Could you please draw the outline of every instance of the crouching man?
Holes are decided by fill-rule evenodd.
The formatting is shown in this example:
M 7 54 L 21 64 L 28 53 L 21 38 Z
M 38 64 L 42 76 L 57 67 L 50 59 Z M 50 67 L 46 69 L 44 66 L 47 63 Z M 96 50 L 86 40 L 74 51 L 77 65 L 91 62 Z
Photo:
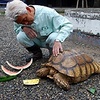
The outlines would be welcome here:
M 72 30 L 72 24 L 63 16 L 59 14 L 53 9 L 48 7 L 37 5 L 29 5 L 29 6 L 23 2 L 19 0 L 14 0 L 12 1 L 7 3 L 6 9 L 5 13 L 6 17 L 10 18 L 14 23 L 14 30 L 16 34 L 18 42 L 26 48 L 29 52 L 33 53 L 33 57 L 32 55 L 33 61 L 35 61 L 42 58 L 42 52 L 40 48 L 48 48 L 50 52 L 50 54 L 54 54 L 52 55 L 57 56 L 61 50 L 62 51 L 63 51 L 62 44 L 67 37 L 71 34 Z M 32 58 L 31 57 L 29 57 L 25 59 L 28 61 Z

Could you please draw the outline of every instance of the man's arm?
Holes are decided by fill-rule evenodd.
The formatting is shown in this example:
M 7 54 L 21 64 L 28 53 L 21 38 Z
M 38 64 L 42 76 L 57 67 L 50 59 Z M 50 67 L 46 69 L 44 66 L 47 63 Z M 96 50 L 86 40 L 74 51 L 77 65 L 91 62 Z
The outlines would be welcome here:
M 53 24 L 56 29 L 58 29 L 57 34 L 58 32 L 58 35 L 56 39 L 56 40 L 60 40 L 58 41 L 62 42 L 70 35 L 73 30 L 73 24 L 72 26 L 71 22 L 61 15 L 57 15 L 59 16 L 55 16 L 53 19 Z
M 22 25 L 18 24 L 14 22 L 14 30 L 17 35 L 20 31 L 24 31 L 22 29 Z
M 17 35 L 20 31 L 26 32 L 24 33 L 28 36 L 27 37 L 31 39 L 36 37 L 37 35 L 35 31 L 31 28 L 27 26 L 24 26 L 23 24 L 23 26 L 16 23 L 14 23 L 14 30 Z
M 54 56 L 57 56 L 61 50 L 62 52 L 63 50 L 61 42 L 65 42 L 63 41 L 70 35 L 73 30 L 73 25 L 63 16 L 59 14 L 54 10 L 55 11 L 51 13 L 53 14 L 48 17 L 51 17 L 54 29 L 56 30 L 56 29 L 59 31 L 55 31 L 59 34 L 58 35 L 55 40 L 54 42 L 53 49 L 52 51 Z

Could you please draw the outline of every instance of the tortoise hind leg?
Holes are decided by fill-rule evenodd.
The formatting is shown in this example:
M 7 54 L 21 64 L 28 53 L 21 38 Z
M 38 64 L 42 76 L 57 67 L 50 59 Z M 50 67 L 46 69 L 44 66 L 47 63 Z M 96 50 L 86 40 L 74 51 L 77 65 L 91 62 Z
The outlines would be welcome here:
M 69 90 L 70 88 L 70 87 L 67 77 L 60 73 L 57 73 L 53 75 L 54 82 L 61 88 L 63 88 L 65 90 Z

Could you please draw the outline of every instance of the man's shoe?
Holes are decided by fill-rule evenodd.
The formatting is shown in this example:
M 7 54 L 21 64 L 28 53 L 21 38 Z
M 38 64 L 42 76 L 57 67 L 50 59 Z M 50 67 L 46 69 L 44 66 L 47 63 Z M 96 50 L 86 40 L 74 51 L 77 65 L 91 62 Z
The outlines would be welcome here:
M 38 52 L 38 53 L 34 55 L 35 54 L 28 55 L 26 58 L 26 62 L 29 62 L 31 59 L 32 57 L 33 61 L 34 62 L 42 58 L 42 53 Z
M 31 59 L 32 57 L 34 62 L 35 61 L 42 58 L 42 52 L 39 46 L 35 45 L 34 46 L 26 48 L 31 54 L 32 52 L 32 55 L 27 57 L 26 58 L 26 62 L 29 62 Z

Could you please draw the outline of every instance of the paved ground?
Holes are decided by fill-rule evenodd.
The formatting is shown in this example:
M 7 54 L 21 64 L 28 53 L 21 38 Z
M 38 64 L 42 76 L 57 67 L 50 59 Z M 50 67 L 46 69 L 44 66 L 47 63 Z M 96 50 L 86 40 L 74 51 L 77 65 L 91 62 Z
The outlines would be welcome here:
M 22 80 L 27 79 L 36 78 L 36 73 L 35 75 L 36 70 L 40 68 L 42 63 L 47 61 L 47 58 L 44 58 L 34 63 L 27 69 L 22 72 L 16 79 L 6 82 L 1 82 L 0 85 L 0 100 L 100 100 L 100 74 L 98 75 L 93 75 L 87 80 L 83 82 L 77 84 L 71 85 L 71 89 L 67 91 L 65 91 L 56 86 L 52 80 L 46 79 L 41 79 L 39 84 L 34 86 L 24 86 Z M 4 18 L 4 16 L 0 16 L 0 65 L 2 65 L 2 64 L 7 67 L 9 67 L 8 66 L 5 61 L 7 60 L 15 65 L 24 65 L 25 63 L 25 58 L 24 56 L 29 53 L 16 41 L 16 38 L 13 29 L 13 23 Z M 81 43 L 81 38 L 76 35 L 75 35 L 73 39 L 72 38 L 72 37 L 67 39 L 64 43 L 63 45 L 65 49 L 76 49 L 82 51 L 86 53 L 92 57 L 97 61 L 100 63 L 100 46 L 93 44 L 91 43 L 93 42 L 88 42 L 89 40 L 91 38 L 88 38 L 88 41 L 86 40 L 87 42 L 82 41 Z M 95 88 L 96 90 L 95 94 L 92 94 L 86 90 L 90 88 Z M 48 52 L 46 49 L 42 49 L 45 56 L 46 57 L 48 56 Z M 4 76 L 5 75 L 0 68 L 0 76 Z M 95 38 L 98 40 L 100 40 L 100 38 Z M 100 43 L 99 41 L 98 45 Z

